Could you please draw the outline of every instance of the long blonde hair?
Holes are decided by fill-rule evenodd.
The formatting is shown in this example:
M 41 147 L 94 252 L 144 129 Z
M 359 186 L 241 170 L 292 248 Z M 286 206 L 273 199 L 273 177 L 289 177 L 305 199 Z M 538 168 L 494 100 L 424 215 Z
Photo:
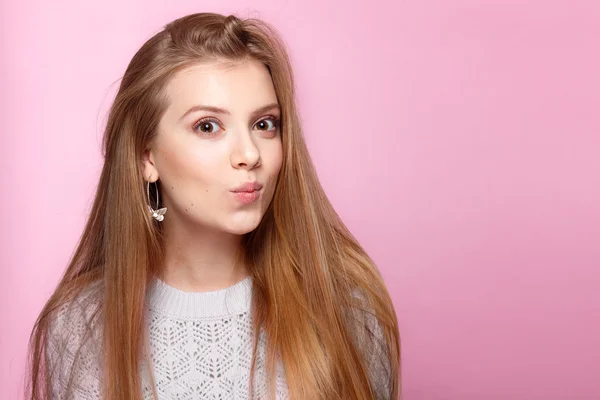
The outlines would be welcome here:
M 256 351 L 258 327 L 266 331 L 268 375 L 273 375 L 276 357 L 281 357 L 291 399 L 397 399 L 400 393 L 400 342 L 397 319 L 391 299 L 377 267 L 345 226 L 329 201 L 320 183 L 306 147 L 295 103 L 294 82 L 290 61 L 283 42 L 275 29 L 264 21 L 209 13 L 199 13 L 176 19 L 145 43 L 130 61 L 109 114 L 103 140 L 104 163 L 90 215 L 75 252 L 60 282 L 38 317 L 30 337 L 27 399 L 42 399 L 48 392 L 51 378 L 44 355 L 49 326 L 57 310 L 94 283 L 101 282 L 88 325 L 98 324 L 102 330 L 104 394 L 106 400 L 141 400 L 140 369 L 145 340 L 144 329 L 144 301 L 148 285 L 163 259 L 161 226 L 149 216 L 140 159 L 144 150 L 152 145 L 158 123 L 166 107 L 164 88 L 177 71 L 205 60 L 239 61 L 251 57 L 264 63 L 270 72 L 281 110 L 283 162 L 272 202 L 257 229 L 244 236 L 244 257 L 253 277 L 252 318 Z M 386 369 L 376 372 L 383 388 L 376 389 L 365 349 L 373 349 L 357 339 L 362 337 L 373 343 L 379 339 Z M 364 315 L 377 322 L 376 328 L 355 315 Z

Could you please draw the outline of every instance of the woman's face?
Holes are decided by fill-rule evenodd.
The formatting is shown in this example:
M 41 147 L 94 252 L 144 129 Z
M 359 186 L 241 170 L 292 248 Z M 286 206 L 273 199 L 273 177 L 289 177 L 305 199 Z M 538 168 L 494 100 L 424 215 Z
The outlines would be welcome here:
M 159 123 L 156 142 L 144 155 L 144 177 L 152 182 L 161 179 L 161 207 L 169 207 L 163 224 L 184 224 L 189 229 L 200 227 L 237 234 L 246 234 L 257 227 L 273 197 L 276 181 L 282 162 L 282 146 L 279 119 L 281 115 L 271 77 L 266 67 L 252 58 L 229 68 L 214 63 L 198 65 L 179 71 L 168 84 L 166 89 L 169 105 Z M 249 187 L 238 189 L 242 184 L 260 184 L 260 189 Z

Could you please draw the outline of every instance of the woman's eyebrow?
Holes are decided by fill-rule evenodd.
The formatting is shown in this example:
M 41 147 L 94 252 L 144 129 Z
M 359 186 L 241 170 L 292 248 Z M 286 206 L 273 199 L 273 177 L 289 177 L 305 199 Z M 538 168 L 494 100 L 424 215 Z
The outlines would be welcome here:
M 214 113 L 219 114 L 231 115 L 230 111 L 226 109 L 218 107 L 205 105 L 195 105 L 185 112 L 179 119 L 180 121 L 190 114 L 194 112 L 201 111 L 205 111 Z M 251 117 L 254 118 L 259 115 L 268 111 L 271 111 L 275 109 L 280 110 L 278 103 L 272 103 L 261 107 L 257 109 L 251 113 Z

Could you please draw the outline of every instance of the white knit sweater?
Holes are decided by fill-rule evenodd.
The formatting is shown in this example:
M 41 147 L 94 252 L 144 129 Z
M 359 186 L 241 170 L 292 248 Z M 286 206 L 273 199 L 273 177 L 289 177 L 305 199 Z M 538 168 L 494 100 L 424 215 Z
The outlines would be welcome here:
M 252 350 L 251 313 L 252 277 L 248 278 L 226 289 L 208 292 L 183 292 L 157 279 L 150 284 L 146 303 L 147 321 L 152 369 L 159 400 L 184 399 L 249 399 L 249 385 Z M 100 400 L 100 330 L 92 326 L 91 335 L 82 343 L 86 330 L 86 321 L 91 321 L 94 308 L 90 288 L 78 297 L 76 301 L 63 306 L 51 324 L 47 342 L 46 358 L 52 374 L 51 399 Z M 365 354 L 370 355 L 371 377 L 378 393 L 384 393 L 387 389 L 386 383 L 388 370 L 385 355 L 379 350 L 382 346 L 372 346 Z M 257 366 L 254 382 L 256 399 L 268 399 L 265 359 L 265 334 L 261 330 L 257 355 Z M 275 385 L 277 399 L 288 399 L 288 390 L 283 369 L 279 359 L 276 365 Z M 142 391 L 144 399 L 153 399 L 150 381 L 142 364 Z M 370 324 L 367 329 L 373 330 L 376 326 Z M 72 385 L 72 391 L 68 391 L 68 385 Z

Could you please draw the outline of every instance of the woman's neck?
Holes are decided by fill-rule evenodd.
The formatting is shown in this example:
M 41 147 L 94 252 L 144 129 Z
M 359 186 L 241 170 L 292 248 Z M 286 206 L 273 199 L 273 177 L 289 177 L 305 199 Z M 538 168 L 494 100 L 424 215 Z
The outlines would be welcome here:
M 180 290 L 190 292 L 198 292 L 219 290 L 234 285 L 249 276 L 249 271 L 247 267 L 238 256 L 242 254 L 242 236 L 224 232 L 206 231 L 192 231 L 177 225 L 177 229 L 168 229 L 170 226 L 165 226 L 164 236 L 165 256 L 164 262 L 158 277 L 165 283 Z

